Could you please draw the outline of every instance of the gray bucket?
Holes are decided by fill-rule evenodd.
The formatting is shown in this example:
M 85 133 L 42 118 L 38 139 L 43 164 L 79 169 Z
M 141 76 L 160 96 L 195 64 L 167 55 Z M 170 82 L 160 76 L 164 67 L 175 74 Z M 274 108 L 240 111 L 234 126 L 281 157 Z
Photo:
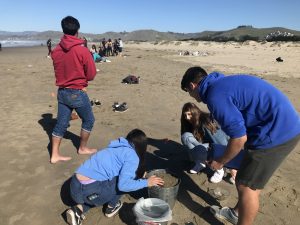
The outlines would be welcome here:
M 148 190 L 148 197 L 151 198 L 158 198 L 166 201 L 169 205 L 172 210 L 174 206 L 176 201 L 179 187 L 180 181 L 180 179 L 175 175 L 166 171 L 165 169 L 157 169 L 149 172 L 148 171 L 147 177 L 149 177 L 153 175 L 163 174 L 167 173 L 170 174 L 176 178 L 177 178 L 178 181 L 176 185 L 171 187 L 165 187 L 157 186 L 149 187 Z

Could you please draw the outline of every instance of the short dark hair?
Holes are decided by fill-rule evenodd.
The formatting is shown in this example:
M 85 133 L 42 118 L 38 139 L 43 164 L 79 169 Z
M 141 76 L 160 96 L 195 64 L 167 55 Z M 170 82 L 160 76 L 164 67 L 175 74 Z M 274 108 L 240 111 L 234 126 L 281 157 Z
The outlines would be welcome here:
M 126 138 L 131 145 L 133 146 L 139 157 L 141 160 L 144 156 L 145 151 L 146 153 L 147 148 L 148 140 L 146 135 L 142 130 L 138 129 L 134 129 L 128 133 Z
M 207 72 L 202 68 L 198 66 L 194 66 L 196 67 L 191 67 L 187 70 L 183 76 L 181 83 L 181 89 L 185 91 L 187 91 L 188 88 L 190 83 L 200 83 L 200 82 L 203 78 L 203 77 L 207 76 Z
M 80 25 L 78 20 L 75 18 L 71 16 L 66 16 L 68 17 L 63 18 L 61 22 L 62 29 L 64 34 L 70 35 L 74 36 L 78 31 L 80 29 Z

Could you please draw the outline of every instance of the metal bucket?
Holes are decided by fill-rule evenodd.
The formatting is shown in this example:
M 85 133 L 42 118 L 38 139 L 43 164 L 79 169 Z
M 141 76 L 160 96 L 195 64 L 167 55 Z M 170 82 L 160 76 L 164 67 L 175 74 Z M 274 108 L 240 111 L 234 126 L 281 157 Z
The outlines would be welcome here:
M 171 187 L 165 187 L 157 186 L 149 187 L 148 190 L 148 196 L 151 198 L 158 198 L 166 201 L 169 205 L 172 210 L 174 206 L 176 201 L 179 187 L 180 181 L 180 179 L 175 175 L 171 173 L 167 172 L 167 170 L 163 169 L 157 169 L 150 171 L 147 175 L 147 177 L 149 177 L 153 175 L 163 174 L 167 173 L 172 175 L 173 176 L 178 180 L 177 184 Z

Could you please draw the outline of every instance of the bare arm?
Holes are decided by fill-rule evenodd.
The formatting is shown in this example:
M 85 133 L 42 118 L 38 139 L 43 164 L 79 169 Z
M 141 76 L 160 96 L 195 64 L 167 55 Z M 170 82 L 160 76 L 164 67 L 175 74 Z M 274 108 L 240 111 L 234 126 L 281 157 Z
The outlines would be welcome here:
M 214 170 L 216 170 L 221 169 L 224 165 L 225 164 L 231 160 L 243 149 L 245 144 L 247 140 L 247 136 L 245 134 L 244 136 L 237 138 L 230 138 L 225 152 L 223 156 L 215 160 L 210 163 L 210 167 Z

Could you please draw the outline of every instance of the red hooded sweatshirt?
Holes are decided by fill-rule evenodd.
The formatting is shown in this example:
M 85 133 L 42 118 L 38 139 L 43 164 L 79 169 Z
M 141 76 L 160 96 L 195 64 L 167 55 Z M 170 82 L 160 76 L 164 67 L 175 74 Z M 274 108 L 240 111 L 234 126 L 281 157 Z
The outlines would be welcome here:
M 94 61 L 87 47 L 83 47 L 84 41 L 75 36 L 68 35 L 64 35 L 61 39 L 60 43 L 56 47 L 51 54 L 56 78 L 56 86 L 63 88 L 82 89 L 88 86 L 88 81 L 93 80 L 96 74 L 96 69 Z

